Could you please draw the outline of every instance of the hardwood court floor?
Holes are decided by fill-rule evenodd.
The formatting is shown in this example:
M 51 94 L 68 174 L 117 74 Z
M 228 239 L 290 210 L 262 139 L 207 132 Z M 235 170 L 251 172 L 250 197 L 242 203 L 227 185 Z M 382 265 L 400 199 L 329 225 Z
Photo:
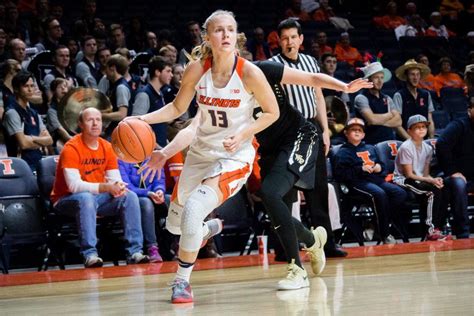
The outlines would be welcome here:
M 275 285 L 284 274 L 284 265 L 274 264 L 271 256 L 269 265 L 262 264 L 263 258 L 257 255 L 245 257 L 201 260 L 192 278 L 195 301 L 193 305 L 175 306 L 169 303 L 170 293 L 167 284 L 172 278 L 173 263 L 156 264 L 89 269 L 27 273 L 0 276 L 0 315 L 61 314 L 114 315 L 141 314 L 173 315 L 383 315 L 474 315 L 474 239 L 457 241 L 416 243 L 388 246 L 380 246 L 349 248 L 350 258 L 329 260 L 321 277 L 311 277 L 311 288 L 294 291 L 275 291 Z

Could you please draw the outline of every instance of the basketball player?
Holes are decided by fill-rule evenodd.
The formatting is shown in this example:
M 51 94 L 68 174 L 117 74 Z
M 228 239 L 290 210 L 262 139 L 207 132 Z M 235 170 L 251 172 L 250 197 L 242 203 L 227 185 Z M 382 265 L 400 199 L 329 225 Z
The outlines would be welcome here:
M 262 72 L 254 65 L 236 56 L 237 26 L 233 12 L 218 10 L 211 14 L 204 23 L 205 38 L 201 46 L 202 60 L 189 63 L 184 74 L 181 86 L 175 100 L 157 111 L 141 116 L 141 119 L 150 124 L 170 121 L 184 114 L 197 91 L 197 100 L 202 113 L 196 135 L 187 156 L 180 180 L 175 188 L 169 212 L 182 213 L 182 220 L 171 222 L 167 222 L 167 229 L 174 234 L 181 234 L 178 261 L 179 265 L 175 279 L 172 284 L 172 303 L 185 303 L 194 301 L 189 280 L 197 254 L 204 237 L 218 233 L 222 228 L 211 229 L 202 223 L 208 214 L 230 197 L 238 192 L 248 178 L 255 155 L 255 151 L 251 143 L 253 136 L 273 123 L 279 115 L 276 99 Z M 252 120 L 253 109 L 257 101 L 261 106 L 262 114 L 256 121 Z M 179 210 L 181 204 L 184 210 Z
M 314 184 L 315 164 L 317 149 L 318 134 L 314 125 L 289 104 L 288 100 L 281 87 L 281 83 L 310 85 L 350 92 L 355 92 L 364 87 L 372 85 L 365 80 L 357 80 L 347 85 L 324 74 L 313 74 L 293 69 L 276 62 L 265 61 L 255 63 L 262 70 L 271 86 L 277 99 L 280 111 L 280 118 L 268 128 L 255 135 L 260 145 L 259 150 L 261 157 L 259 163 L 262 168 L 262 197 L 277 234 L 281 241 L 288 258 L 288 276 L 278 283 L 278 289 L 285 290 L 292 290 L 309 286 L 307 274 L 302 265 L 299 256 L 298 239 L 306 244 L 313 272 L 317 275 L 321 273 L 325 265 L 325 258 L 323 248 L 326 238 L 326 232 L 323 227 L 319 227 L 312 231 L 308 230 L 296 219 L 291 216 L 291 211 L 283 199 L 286 194 L 295 185 L 304 189 L 312 189 Z M 151 159 L 150 169 L 161 168 L 167 159 L 191 143 L 201 119 L 202 112 L 200 111 L 189 127 L 179 133 L 177 137 L 162 150 L 154 153 Z M 258 106 L 253 113 L 256 118 L 260 115 L 261 110 Z M 147 169 L 145 176 L 151 172 Z M 174 215 L 170 213 L 168 220 Z

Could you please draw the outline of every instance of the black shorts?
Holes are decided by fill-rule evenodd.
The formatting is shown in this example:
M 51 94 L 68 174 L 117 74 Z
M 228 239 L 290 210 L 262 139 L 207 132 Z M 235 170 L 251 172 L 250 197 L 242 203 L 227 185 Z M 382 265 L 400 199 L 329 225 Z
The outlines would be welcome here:
M 296 137 L 292 143 L 290 142 L 285 145 L 282 145 L 274 155 L 262 155 L 259 163 L 261 167 L 261 171 L 262 179 L 270 171 L 274 164 L 276 159 L 285 159 L 287 162 L 287 168 L 296 176 L 297 180 L 294 186 L 300 189 L 305 190 L 314 188 L 316 162 L 320 136 L 315 125 L 309 122 L 305 122 L 298 130 Z M 287 155 L 282 155 L 283 152 Z

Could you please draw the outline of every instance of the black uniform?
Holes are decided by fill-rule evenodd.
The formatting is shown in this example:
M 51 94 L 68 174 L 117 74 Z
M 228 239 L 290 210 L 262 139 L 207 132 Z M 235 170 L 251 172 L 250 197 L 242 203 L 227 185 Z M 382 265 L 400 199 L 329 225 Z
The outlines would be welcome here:
M 284 65 L 269 61 L 255 63 L 263 72 L 276 96 L 280 112 L 280 116 L 277 121 L 263 131 L 255 135 L 260 145 L 259 150 L 261 157 L 259 162 L 262 172 L 262 198 L 273 225 L 286 253 L 288 263 L 294 258 L 296 264 L 300 266 L 298 239 L 310 247 L 314 242 L 314 238 L 311 232 L 303 226 L 301 222 L 292 217 L 290 207 L 285 203 L 284 198 L 295 185 L 305 189 L 312 189 L 314 184 L 315 164 L 319 136 L 314 125 L 302 117 L 300 113 L 291 106 L 280 84 L 283 75 Z M 256 108 L 254 113 L 256 118 L 261 112 L 261 108 Z

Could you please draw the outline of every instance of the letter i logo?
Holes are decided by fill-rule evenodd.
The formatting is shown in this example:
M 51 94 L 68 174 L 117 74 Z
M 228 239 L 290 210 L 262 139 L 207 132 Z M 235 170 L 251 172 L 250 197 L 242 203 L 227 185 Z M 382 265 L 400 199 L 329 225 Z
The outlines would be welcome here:
M 3 174 L 6 175 L 11 175 L 15 174 L 15 170 L 12 167 L 12 160 L 10 159 L 1 159 L 0 162 L 3 166 Z

